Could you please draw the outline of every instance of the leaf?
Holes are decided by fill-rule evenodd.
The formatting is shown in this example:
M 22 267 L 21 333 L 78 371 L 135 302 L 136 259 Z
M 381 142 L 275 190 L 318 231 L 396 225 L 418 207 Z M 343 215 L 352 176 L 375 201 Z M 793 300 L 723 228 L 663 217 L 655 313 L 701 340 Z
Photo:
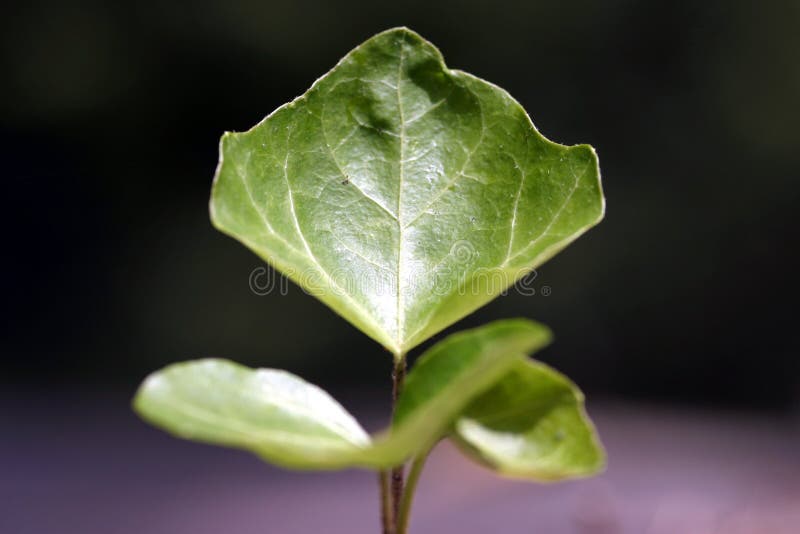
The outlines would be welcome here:
M 452 335 L 434 346 L 420 357 L 409 374 L 396 408 L 391 435 L 397 445 L 412 440 L 416 452 L 425 450 L 446 434 L 453 422 L 472 399 L 489 388 L 506 375 L 521 355 L 536 351 L 550 343 L 551 334 L 548 328 L 532 321 L 521 319 L 496 321 L 477 328 Z
M 145 420 L 182 438 L 252 450 L 270 462 L 287 467 L 302 468 L 328 468 L 336 466 L 339 461 L 370 446 L 370 438 L 350 414 L 323 390 L 287 372 L 273 369 L 254 370 L 227 360 L 205 359 L 171 365 L 149 376 L 143 383 L 134 400 L 134 408 Z
M 135 409 L 145 420 L 178 436 L 188 439 L 250 450 L 273 464 L 300 469 L 332 469 L 356 466 L 380 469 L 393 466 L 424 450 L 445 434 L 461 410 L 479 393 L 485 390 L 507 372 L 519 353 L 533 350 L 549 342 L 549 330 L 528 320 L 506 320 L 450 336 L 427 351 L 411 373 L 398 405 L 397 419 L 391 429 L 371 440 L 350 414 L 324 391 L 287 372 L 270 369 L 253 370 L 226 360 L 210 359 L 172 365 L 146 378 L 134 400 Z
M 543 364 L 520 357 L 507 375 L 490 389 L 473 400 L 455 424 L 454 439 L 468 455 L 501 474 L 513 477 L 547 481 L 592 475 L 604 469 L 605 454 L 592 424 L 584 410 L 582 392 L 564 376 Z
M 212 221 L 218 229 L 236 238 L 320 300 L 398 356 L 493 299 L 531 269 L 546 261 L 602 218 L 604 207 L 596 155 L 589 145 L 568 147 L 549 142 L 537 132 L 522 107 L 505 90 L 466 73 L 446 67 L 438 50 L 414 32 L 401 27 L 378 34 L 353 50 L 302 96 L 280 107 L 247 133 L 227 133 L 221 138 L 220 158 L 210 203 Z

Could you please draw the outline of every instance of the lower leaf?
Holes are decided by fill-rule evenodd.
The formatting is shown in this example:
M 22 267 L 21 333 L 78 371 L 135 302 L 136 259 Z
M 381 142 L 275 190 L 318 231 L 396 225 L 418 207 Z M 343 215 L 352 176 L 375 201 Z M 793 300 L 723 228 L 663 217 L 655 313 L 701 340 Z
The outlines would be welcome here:
M 270 462 L 281 466 L 302 469 L 327 469 L 347 466 L 351 459 L 370 447 L 371 441 L 368 435 L 350 414 L 326 392 L 288 372 L 274 369 L 252 369 L 223 359 L 206 359 L 172 365 L 148 377 L 143 383 L 134 400 L 134 409 L 147 421 L 179 437 L 198 441 L 250 450 Z
M 585 412 L 583 394 L 567 378 L 544 364 L 520 357 L 511 371 L 490 389 L 474 399 L 455 423 L 453 438 L 467 455 L 502 475 L 539 481 L 551 481 L 592 475 L 602 470 L 605 464 L 605 454 L 592 423 Z

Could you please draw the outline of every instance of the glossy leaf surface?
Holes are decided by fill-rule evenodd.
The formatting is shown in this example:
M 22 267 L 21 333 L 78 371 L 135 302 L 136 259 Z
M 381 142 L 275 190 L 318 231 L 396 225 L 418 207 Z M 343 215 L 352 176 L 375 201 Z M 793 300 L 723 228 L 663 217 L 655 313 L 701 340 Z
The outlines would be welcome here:
M 226 133 L 221 140 L 220 161 L 211 198 L 211 217 L 217 228 L 234 237 L 398 356 L 497 296 L 528 271 L 551 257 L 602 218 L 604 207 L 596 155 L 589 145 L 566 147 L 548 141 L 537 132 L 522 107 L 504 90 L 469 74 L 447 68 L 438 50 L 415 33 L 402 27 L 376 35 L 352 51 L 299 98 L 283 106 L 246 133 Z
M 278 465 L 300 468 L 324 468 L 334 466 L 340 461 L 370 446 L 370 437 L 346 410 L 324 391 L 288 372 L 272 369 L 252 369 L 223 359 L 205 359 L 171 365 L 151 375 L 144 381 L 135 398 L 134 407 L 145 420 L 179 437 L 209 443 L 247 449 Z
M 474 399 L 455 425 L 454 437 L 468 455 L 503 475 L 541 481 L 549 481 L 595 474 L 604 467 L 605 454 L 592 424 L 584 410 L 582 393 L 567 378 L 542 363 L 520 357 L 510 371 L 490 389 Z

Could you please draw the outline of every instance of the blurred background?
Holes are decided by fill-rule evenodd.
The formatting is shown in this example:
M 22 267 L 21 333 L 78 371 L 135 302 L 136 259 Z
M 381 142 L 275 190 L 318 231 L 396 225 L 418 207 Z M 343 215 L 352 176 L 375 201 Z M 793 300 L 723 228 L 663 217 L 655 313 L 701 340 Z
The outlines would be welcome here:
M 6 201 L 1 215 L 8 239 L 2 263 L 2 369 L 0 379 L 0 529 L 3 534 L 377 532 L 375 481 L 370 473 L 294 474 L 270 468 L 245 454 L 176 441 L 143 424 L 129 410 L 130 397 L 144 375 L 171 362 L 205 356 L 227 357 L 246 364 L 286 368 L 330 390 L 372 429 L 387 423 L 390 358 L 381 348 L 295 286 L 284 295 L 259 296 L 250 290 L 250 273 L 264 265 L 245 248 L 211 228 L 206 207 L 221 133 L 247 129 L 281 104 L 302 93 L 351 48 L 378 31 L 405 24 L 438 45 L 450 65 L 501 85 L 522 103 L 543 135 L 564 144 L 591 143 L 599 153 L 608 205 L 606 221 L 538 270 L 534 296 L 510 295 L 495 301 L 448 331 L 504 317 L 527 316 L 552 326 L 557 341 L 539 356 L 582 386 L 610 453 L 609 471 L 595 480 L 547 486 L 505 482 L 467 463 L 446 445 L 437 450 L 421 485 L 413 532 L 604 533 L 799 532 L 800 526 L 800 373 L 795 326 L 796 221 L 800 189 L 800 3 L 793 1 L 409 1 L 387 4 L 364 0 L 322 1 L 117 2 L 41 0 L 5 5 L 0 18 L 0 156 Z

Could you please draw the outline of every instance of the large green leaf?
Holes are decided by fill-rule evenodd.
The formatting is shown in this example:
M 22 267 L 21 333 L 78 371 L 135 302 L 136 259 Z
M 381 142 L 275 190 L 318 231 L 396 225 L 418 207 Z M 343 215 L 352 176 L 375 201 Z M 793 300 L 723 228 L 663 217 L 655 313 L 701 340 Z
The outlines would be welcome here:
M 549 481 L 595 474 L 603 468 L 606 456 L 583 406 L 583 395 L 567 378 L 542 363 L 520 358 L 507 375 L 490 389 L 473 400 L 456 423 L 454 437 L 468 455 L 504 475 L 542 481 Z
M 589 145 L 566 147 L 548 141 L 537 132 L 522 107 L 504 90 L 469 74 L 447 68 L 438 50 L 409 29 L 399 28 L 380 33 L 352 51 L 299 98 L 283 106 L 246 133 L 226 133 L 221 140 L 220 159 L 210 204 L 215 227 L 233 236 L 395 354 L 401 354 L 491 300 L 528 271 L 551 257 L 602 218 L 604 207 L 596 155 Z
M 469 402 L 507 373 L 520 354 L 537 349 L 549 341 L 549 332 L 545 327 L 526 320 L 500 321 L 450 336 L 426 352 L 408 378 L 407 386 L 399 402 L 397 417 L 391 429 L 371 440 L 354 419 L 325 392 L 289 373 L 270 369 L 253 370 L 226 360 L 209 359 L 172 365 L 152 375 L 145 380 L 135 398 L 134 407 L 144 419 L 180 437 L 249 450 L 278 465 L 296 468 L 391 467 L 426 449 L 448 431 L 453 421 Z

